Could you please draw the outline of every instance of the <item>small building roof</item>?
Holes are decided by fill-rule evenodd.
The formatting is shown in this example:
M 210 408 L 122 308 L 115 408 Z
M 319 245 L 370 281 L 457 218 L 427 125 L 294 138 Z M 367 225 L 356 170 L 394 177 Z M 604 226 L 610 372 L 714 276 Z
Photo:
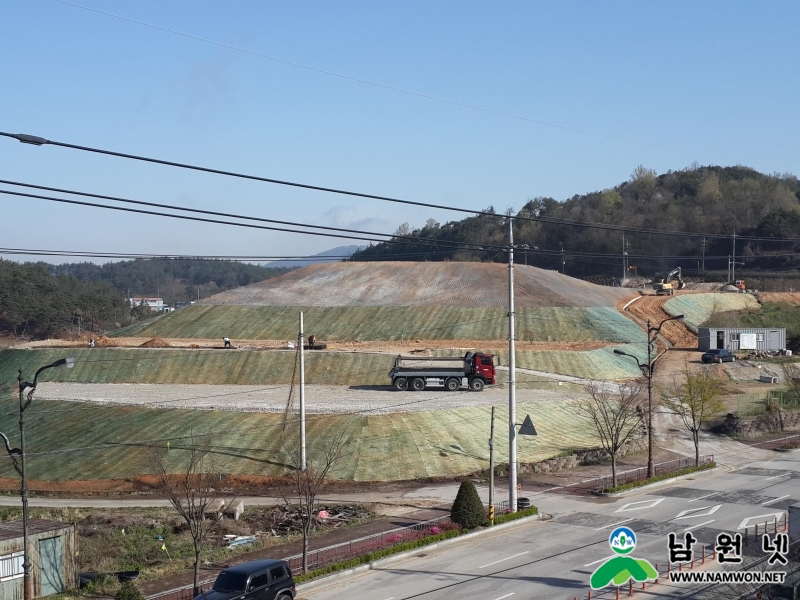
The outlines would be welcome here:
M 31 535 L 72 527 L 72 524 L 64 522 L 35 518 L 28 518 L 28 533 Z M 23 522 L 21 519 L 12 521 L 0 522 L 0 541 L 10 540 L 23 537 Z

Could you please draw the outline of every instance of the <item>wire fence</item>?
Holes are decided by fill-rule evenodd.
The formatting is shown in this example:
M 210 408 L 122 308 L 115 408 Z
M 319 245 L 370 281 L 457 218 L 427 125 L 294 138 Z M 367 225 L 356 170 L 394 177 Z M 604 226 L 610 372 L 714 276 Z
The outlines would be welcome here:
M 358 557 L 368 553 L 393 547 L 403 543 L 420 539 L 429 535 L 440 533 L 440 528 L 451 525 L 449 514 L 411 525 L 373 534 L 345 542 L 309 551 L 308 556 L 308 571 L 324 567 Z M 189 585 L 148 596 L 146 600 L 190 600 L 194 597 L 193 585 Z M 294 573 L 302 572 L 302 554 L 296 554 L 282 559 L 287 562 Z M 201 592 L 211 588 L 215 579 L 209 579 L 200 582 L 199 587 Z

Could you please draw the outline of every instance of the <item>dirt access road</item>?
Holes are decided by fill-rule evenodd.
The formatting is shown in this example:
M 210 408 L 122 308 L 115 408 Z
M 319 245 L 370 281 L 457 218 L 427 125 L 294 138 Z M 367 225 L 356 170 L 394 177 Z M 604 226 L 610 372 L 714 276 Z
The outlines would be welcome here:
M 621 311 L 630 314 L 644 329 L 648 321 L 655 326 L 673 316 L 664 309 L 664 304 L 671 298 L 667 296 L 645 295 L 631 303 L 623 310 L 624 303 L 618 307 Z M 675 320 L 664 323 L 660 334 L 676 349 L 697 349 L 697 335 L 682 321 Z

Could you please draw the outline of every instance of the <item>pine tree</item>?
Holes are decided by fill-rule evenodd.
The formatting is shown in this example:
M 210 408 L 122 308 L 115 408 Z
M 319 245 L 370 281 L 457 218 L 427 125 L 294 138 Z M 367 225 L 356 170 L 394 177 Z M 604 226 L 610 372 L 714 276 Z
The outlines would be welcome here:
M 474 484 L 471 481 L 467 480 L 461 483 L 458 493 L 451 509 L 451 520 L 464 528 L 471 529 L 483 524 L 486 520 L 486 515 L 485 510 Z

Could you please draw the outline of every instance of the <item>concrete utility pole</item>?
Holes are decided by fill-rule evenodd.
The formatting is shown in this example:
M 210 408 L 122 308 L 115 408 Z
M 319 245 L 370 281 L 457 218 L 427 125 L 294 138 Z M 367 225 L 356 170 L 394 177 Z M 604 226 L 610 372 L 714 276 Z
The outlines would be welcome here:
M 731 283 L 735 283 L 735 257 L 736 259 L 735 251 L 735 247 L 736 235 L 734 230 L 732 241 L 732 250 L 731 273 Z
M 491 419 L 489 445 L 489 519 L 490 525 L 494 524 L 495 509 L 494 508 L 494 434 L 495 412 L 495 407 L 491 406 Z
M 305 383 L 304 372 L 304 335 L 303 312 L 299 312 L 299 334 L 298 338 L 300 377 L 299 393 L 300 403 L 300 437 L 301 463 L 300 467 L 302 472 L 306 470 L 306 430 L 305 407 L 304 387 Z
M 514 309 L 514 282 L 513 259 L 513 219 L 509 216 L 508 220 L 509 226 L 509 347 L 509 508 L 509 512 L 517 512 L 517 473 L 516 440 L 515 371 L 515 332 Z

